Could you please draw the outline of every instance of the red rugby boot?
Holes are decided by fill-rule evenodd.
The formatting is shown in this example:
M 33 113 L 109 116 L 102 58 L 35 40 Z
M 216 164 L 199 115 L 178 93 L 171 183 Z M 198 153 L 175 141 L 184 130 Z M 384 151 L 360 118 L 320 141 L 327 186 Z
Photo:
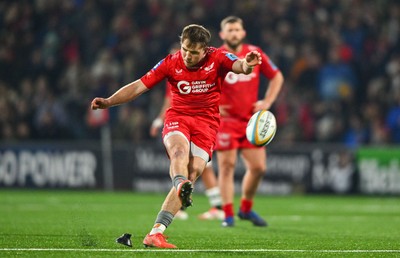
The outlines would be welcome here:
M 152 235 L 148 234 L 147 234 L 143 241 L 144 246 L 147 247 L 165 248 L 169 248 L 169 249 L 173 248 L 177 248 L 175 245 L 168 243 L 166 239 L 167 237 L 161 233 L 157 233 Z

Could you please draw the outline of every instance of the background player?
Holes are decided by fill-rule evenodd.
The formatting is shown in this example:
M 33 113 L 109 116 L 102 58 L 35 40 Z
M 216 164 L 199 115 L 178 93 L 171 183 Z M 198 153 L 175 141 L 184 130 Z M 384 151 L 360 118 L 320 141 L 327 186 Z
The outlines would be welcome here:
M 254 196 L 266 170 L 266 152 L 265 147 L 256 147 L 246 140 L 246 126 L 248 121 L 254 112 L 264 109 L 269 109 L 276 99 L 281 89 L 284 79 L 280 71 L 272 62 L 266 54 L 258 47 L 243 43 L 246 33 L 243 27 L 243 21 L 239 18 L 234 16 L 230 16 L 221 21 L 221 26 L 220 37 L 224 43 L 221 49 L 231 52 L 239 57 L 244 57 L 247 53 L 255 50 L 261 53 L 262 59 L 262 64 L 254 69 L 252 73 L 248 75 L 228 73 L 223 84 L 220 107 L 221 121 L 216 143 L 217 158 L 218 162 L 219 182 L 225 215 L 222 226 L 234 226 L 234 173 L 238 150 L 241 150 L 241 156 L 246 167 L 246 171 L 242 181 L 242 194 L 240 207 L 238 215 L 241 219 L 249 220 L 256 226 L 265 226 L 268 224 L 263 219 L 252 210 Z M 260 72 L 269 79 L 269 84 L 264 99 L 257 101 L 260 76 Z
M 108 98 L 95 97 L 90 105 L 92 109 L 102 109 L 128 102 L 133 100 L 165 79 L 172 85 L 171 105 L 166 114 L 163 132 L 163 142 L 170 160 L 170 174 L 173 185 L 163 204 L 152 229 L 143 241 L 145 246 L 164 248 L 176 248 L 176 246 L 167 242 L 163 232 L 171 223 L 175 215 L 181 206 L 191 206 L 192 200 L 193 183 L 203 171 L 207 162 L 211 159 L 216 135 L 219 124 L 219 110 L 218 106 L 220 98 L 221 83 L 229 71 L 248 74 L 252 72 L 255 66 L 261 64 L 261 56 L 259 52 L 253 51 L 247 54 L 244 59 L 239 59 L 234 55 L 225 51 L 208 46 L 211 38 L 210 32 L 202 26 L 193 24 L 185 27 L 181 35 L 181 51 L 166 57 L 139 79 L 124 86 Z

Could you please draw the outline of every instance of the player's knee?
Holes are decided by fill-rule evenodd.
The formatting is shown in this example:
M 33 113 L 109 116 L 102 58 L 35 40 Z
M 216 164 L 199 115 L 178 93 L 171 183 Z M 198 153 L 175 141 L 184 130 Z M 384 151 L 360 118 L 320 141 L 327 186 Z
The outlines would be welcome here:
M 171 150 L 170 156 L 172 159 L 177 158 L 187 158 L 188 156 L 188 154 L 186 150 L 183 146 L 177 145 L 178 146 L 174 146 Z
M 251 173 L 255 174 L 253 175 L 261 176 L 265 175 L 266 171 L 266 166 L 262 164 L 257 164 L 259 165 L 256 165 L 250 168 Z
M 232 175 L 234 173 L 235 167 L 235 163 L 228 161 L 223 161 L 221 164 L 221 165 L 219 173 L 225 175 L 225 176 Z

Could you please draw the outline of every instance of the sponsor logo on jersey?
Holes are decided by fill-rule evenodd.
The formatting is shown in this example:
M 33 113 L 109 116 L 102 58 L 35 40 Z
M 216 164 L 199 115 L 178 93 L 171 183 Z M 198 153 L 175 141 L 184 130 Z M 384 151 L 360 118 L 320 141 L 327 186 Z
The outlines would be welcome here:
M 183 70 L 181 69 L 175 69 L 175 73 L 177 74 L 181 74 Z
M 162 63 L 164 60 L 163 58 L 162 60 L 157 63 L 152 69 L 153 70 L 157 69 Z
M 177 85 L 177 87 L 180 93 L 183 94 L 189 94 L 191 91 L 190 83 L 186 81 L 179 81 Z
M 210 72 L 214 67 L 214 61 L 212 64 L 206 67 L 204 67 L 204 69 L 206 72 Z
M 198 93 L 202 93 L 206 92 L 210 89 L 215 86 L 215 83 L 207 83 L 207 81 L 190 81 L 192 82 L 184 81 L 180 81 L 177 83 L 177 87 L 180 93 L 183 94 Z
M 231 53 L 227 53 L 226 56 L 227 57 L 231 60 L 234 61 L 238 59 L 239 58 L 235 55 Z

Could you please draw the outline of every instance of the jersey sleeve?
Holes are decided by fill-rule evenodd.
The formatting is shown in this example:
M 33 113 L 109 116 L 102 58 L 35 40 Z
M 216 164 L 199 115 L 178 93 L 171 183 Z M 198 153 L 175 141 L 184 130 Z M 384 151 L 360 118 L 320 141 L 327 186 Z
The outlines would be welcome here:
M 171 56 L 167 56 L 167 57 L 158 62 L 154 67 L 143 76 L 140 78 L 143 83 L 146 87 L 150 89 L 167 77 L 168 73 L 168 64 Z
M 279 71 L 279 69 L 265 53 L 259 50 L 261 54 L 262 60 L 262 64 L 261 62 L 260 69 L 261 73 L 269 79 L 272 79 Z
M 219 50 L 218 55 L 218 59 L 221 66 L 226 73 L 230 71 L 232 71 L 232 67 L 236 60 L 237 61 L 239 59 L 237 56 L 229 52 L 223 50 Z

